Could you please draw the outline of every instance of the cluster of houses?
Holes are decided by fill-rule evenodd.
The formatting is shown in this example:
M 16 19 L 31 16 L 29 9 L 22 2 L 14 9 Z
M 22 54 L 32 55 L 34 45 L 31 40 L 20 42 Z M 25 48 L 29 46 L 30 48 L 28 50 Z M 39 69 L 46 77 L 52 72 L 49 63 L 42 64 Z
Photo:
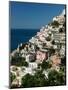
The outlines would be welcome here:
M 11 64 L 10 68 L 10 72 L 14 73 L 17 77 L 12 83 L 13 86 L 13 84 L 17 84 L 21 85 L 21 78 L 28 73 L 32 75 L 34 75 L 35 72 L 34 69 L 37 69 L 37 66 L 40 62 L 41 64 L 44 60 L 48 61 L 51 60 L 52 64 L 52 68 L 50 69 L 54 69 L 58 71 L 59 71 L 59 64 L 61 64 L 61 59 L 65 57 L 65 39 L 66 41 L 65 37 L 66 39 L 65 32 L 65 25 L 64 27 L 65 19 L 65 13 L 63 16 L 61 13 L 61 15 L 54 17 L 52 22 L 56 21 L 59 25 L 57 26 L 59 27 L 54 26 L 50 24 L 42 27 L 40 30 L 40 32 L 36 32 L 38 33 L 28 41 L 30 42 L 27 42 L 27 43 L 23 45 L 24 44 L 20 44 L 16 50 L 11 53 L 11 57 L 15 55 L 14 54 L 17 52 L 20 53 L 20 54 L 23 58 L 24 56 L 26 60 L 29 64 L 29 66 L 27 67 L 22 66 L 22 67 L 12 66 Z M 13 68 L 16 68 L 17 67 L 18 70 L 17 71 L 13 71 Z M 44 71 L 45 75 L 47 75 L 46 71 Z

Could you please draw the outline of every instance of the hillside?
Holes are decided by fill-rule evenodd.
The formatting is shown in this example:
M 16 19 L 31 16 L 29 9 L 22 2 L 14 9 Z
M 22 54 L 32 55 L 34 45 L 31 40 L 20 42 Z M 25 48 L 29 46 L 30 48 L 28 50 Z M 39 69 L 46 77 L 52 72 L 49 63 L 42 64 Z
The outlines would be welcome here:
M 66 81 L 65 83 L 65 73 L 66 57 L 65 47 L 66 43 L 66 19 L 65 10 L 63 10 L 63 11 L 60 15 L 53 18 L 52 22 L 51 22 L 47 25 L 43 26 L 40 30 L 40 32 L 37 32 L 37 34 L 31 38 L 28 42 L 24 43 L 25 44 L 21 43 L 22 44 L 18 45 L 17 49 L 13 51 L 10 55 L 10 75 L 11 85 L 12 89 L 14 87 L 27 87 L 44 86 L 48 86 L 61 85 L 65 85 Z

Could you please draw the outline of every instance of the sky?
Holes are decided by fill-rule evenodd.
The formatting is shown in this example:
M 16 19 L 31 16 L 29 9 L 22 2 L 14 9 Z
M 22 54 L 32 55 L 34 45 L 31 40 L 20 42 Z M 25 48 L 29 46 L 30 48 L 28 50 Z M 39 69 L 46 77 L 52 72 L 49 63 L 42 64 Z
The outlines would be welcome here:
M 10 1 L 10 5 L 9 3 L 10 7 L 9 8 L 10 12 L 10 15 L 9 13 L 10 17 L 10 28 L 15 29 L 39 29 L 43 26 L 46 25 L 52 21 L 53 17 L 58 15 L 62 13 L 62 12 L 65 7 L 64 5 L 56 4 L 45 4 L 41 3 L 43 4 L 37 3 L 32 3 L 20 2 Z

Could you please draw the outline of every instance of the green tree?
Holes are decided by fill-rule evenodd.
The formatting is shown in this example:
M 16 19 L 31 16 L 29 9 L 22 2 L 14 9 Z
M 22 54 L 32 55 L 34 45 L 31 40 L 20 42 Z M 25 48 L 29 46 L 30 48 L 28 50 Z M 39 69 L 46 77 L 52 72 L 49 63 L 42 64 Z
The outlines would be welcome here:
M 48 81 L 49 85 L 53 86 L 60 85 L 64 85 L 65 83 L 65 78 L 63 73 L 55 71 L 56 70 L 51 70 L 48 75 Z
M 35 87 L 38 87 L 47 86 L 47 80 L 45 76 L 42 72 L 44 71 L 41 70 L 37 70 L 34 76 L 34 83 Z
M 60 24 L 59 25 L 58 21 L 54 21 L 50 24 L 54 27 L 58 27 Z
M 53 40 L 52 42 L 53 46 L 55 44 L 55 40 Z
M 11 84 L 16 77 L 13 73 L 10 73 L 10 80 Z
M 32 75 L 28 74 L 26 74 L 22 79 L 22 85 L 20 86 L 25 87 L 33 87 L 34 85 L 34 79 Z
M 11 58 L 11 65 L 22 66 L 26 66 L 27 68 L 28 64 L 25 60 L 25 58 L 18 55 L 17 55 Z
M 45 60 L 39 65 L 37 66 L 42 68 L 42 70 L 45 70 L 51 67 L 51 64 Z
M 47 39 L 45 40 L 50 41 L 51 40 L 51 36 L 49 36 L 45 38 Z

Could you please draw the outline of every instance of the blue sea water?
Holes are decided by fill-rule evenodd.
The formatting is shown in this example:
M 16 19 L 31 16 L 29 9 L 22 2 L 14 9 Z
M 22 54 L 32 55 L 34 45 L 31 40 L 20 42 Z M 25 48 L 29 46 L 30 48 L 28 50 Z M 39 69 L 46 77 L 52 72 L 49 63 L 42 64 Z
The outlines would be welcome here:
M 29 41 L 29 40 L 32 36 L 36 35 L 37 32 L 41 30 L 38 29 L 11 29 L 10 34 L 10 47 L 11 51 L 12 51 L 17 48 L 20 43 L 24 43 Z

